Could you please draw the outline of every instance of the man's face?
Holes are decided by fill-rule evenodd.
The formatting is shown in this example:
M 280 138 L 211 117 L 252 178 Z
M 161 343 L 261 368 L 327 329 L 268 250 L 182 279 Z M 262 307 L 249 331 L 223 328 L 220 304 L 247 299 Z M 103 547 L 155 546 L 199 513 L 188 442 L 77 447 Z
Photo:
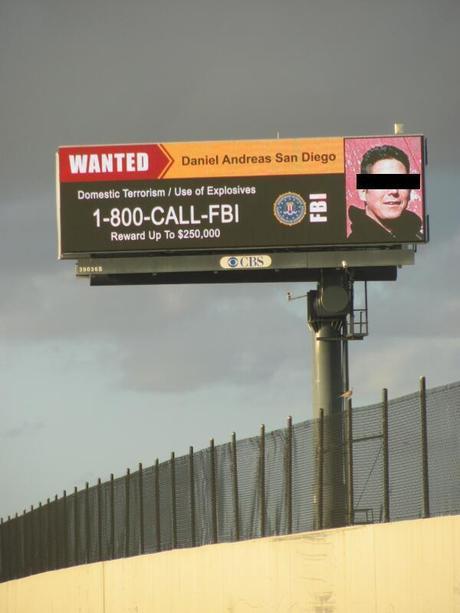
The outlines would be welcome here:
M 379 223 L 384 224 L 385 220 L 392 220 L 398 218 L 407 207 L 410 199 L 410 189 L 369 189 L 367 190 L 359 190 L 360 199 L 366 203 L 366 214 Z M 404 164 L 398 160 L 394 159 L 383 159 L 376 162 L 370 170 L 370 174 L 407 174 Z

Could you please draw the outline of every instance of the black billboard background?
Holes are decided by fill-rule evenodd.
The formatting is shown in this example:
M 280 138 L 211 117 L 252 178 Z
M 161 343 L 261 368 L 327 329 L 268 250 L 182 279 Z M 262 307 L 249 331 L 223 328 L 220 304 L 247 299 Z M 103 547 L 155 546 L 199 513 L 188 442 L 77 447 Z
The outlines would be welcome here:
M 138 181 L 83 183 L 63 183 L 60 187 L 60 219 L 61 255 L 139 253 L 178 251 L 216 251 L 232 249 L 287 248 L 299 249 L 317 245 L 333 245 L 346 243 L 344 174 L 323 175 L 303 175 L 243 177 L 215 179 L 177 179 L 142 182 Z M 109 216 L 112 208 L 120 209 L 140 207 L 147 217 L 154 206 L 183 208 L 185 216 L 193 204 L 197 215 L 206 210 L 209 204 L 239 204 L 239 223 L 205 223 L 195 226 L 170 224 L 159 227 L 148 221 L 139 226 L 113 227 L 107 223 L 101 223 L 101 227 L 97 227 L 94 211 L 100 209 L 101 218 Z M 279 223 L 274 214 L 274 204 L 278 197 L 288 192 L 295 192 L 306 202 L 306 215 L 299 223 L 290 226 Z M 193 192 L 204 185 L 205 196 L 138 198 L 124 198 L 122 188 L 139 190 L 158 189 L 191 188 Z M 165 239 L 164 229 L 175 231 L 192 228 L 220 228 L 220 238 Z M 327 193 L 327 222 L 310 221 L 310 194 Z M 111 232 L 129 233 L 145 231 L 162 231 L 162 239 L 158 241 L 147 240 L 111 241 Z M 206 195 L 206 186 L 212 186 L 216 189 L 226 187 L 255 187 L 256 194 L 221 195 Z M 88 192 L 101 192 L 113 189 L 120 191 L 120 198 L 79 200 L 77 196 L 79 189 Z

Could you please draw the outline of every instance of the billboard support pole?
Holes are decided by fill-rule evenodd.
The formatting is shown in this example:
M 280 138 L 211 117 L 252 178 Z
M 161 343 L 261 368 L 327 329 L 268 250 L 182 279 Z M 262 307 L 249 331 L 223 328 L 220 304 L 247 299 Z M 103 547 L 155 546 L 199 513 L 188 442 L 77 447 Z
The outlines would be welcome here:
M 316 492 L 315 501 L 322 499 L 322 513 L 316 504 L 314 525 L 318 525 L 322 514 L 322 528 L 345 526 L 347 522 L 346 495 L 343 444 L 343 399 L 344 387 L 348 380 L 348 373 L 346 339 L 346 317 L 352 307 L 352 284 L 349 273 L 345 270 L 322 270 L 318 289 L 308 292 L 308 324 L 313 333 L 313 417 L 318 420 L 324 410 L 324 429 L 322 451 L 323 458 L 316 460 L 322 462 L 322 495 Z

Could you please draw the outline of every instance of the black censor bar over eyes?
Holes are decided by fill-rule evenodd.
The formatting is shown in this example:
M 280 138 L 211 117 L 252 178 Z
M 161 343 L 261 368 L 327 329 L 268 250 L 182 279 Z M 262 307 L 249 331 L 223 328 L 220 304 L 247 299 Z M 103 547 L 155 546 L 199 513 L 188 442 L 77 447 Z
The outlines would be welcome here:
M 357 189 L 420 189 L 420 174 L 356 174 L 357 179 L 356 184 Z

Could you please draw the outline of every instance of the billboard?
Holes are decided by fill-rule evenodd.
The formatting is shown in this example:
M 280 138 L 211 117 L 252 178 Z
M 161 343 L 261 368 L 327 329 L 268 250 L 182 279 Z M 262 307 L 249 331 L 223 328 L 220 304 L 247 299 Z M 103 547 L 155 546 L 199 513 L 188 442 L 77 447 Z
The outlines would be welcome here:
M 346 137 L 236 141 L 185 142 L 159 144 L 105 145 L 60 147 L 57 153 L 57 199 L 59 258 L 72 258 L 84 256 L 200 252 L 301 250 L 336 246 L 381 245 L 424 242 L 426 238 L 423 174 L 424 164 L 424 138 L 419 136 Z

